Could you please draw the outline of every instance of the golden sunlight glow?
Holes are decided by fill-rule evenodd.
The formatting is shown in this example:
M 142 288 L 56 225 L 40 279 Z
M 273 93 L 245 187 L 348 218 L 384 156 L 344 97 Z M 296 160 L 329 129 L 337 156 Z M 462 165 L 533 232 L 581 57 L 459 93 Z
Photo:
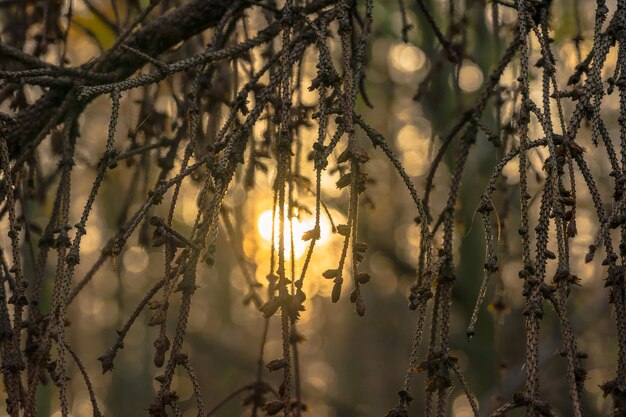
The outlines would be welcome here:
M 402 151 L 401 156 L 401 160 L 405 167 L 406 172 L 411 176 L 420 176 L 426 173 L 430 163 L 430 139 L 424 135 L 417 125 L 407 124 L 398 131 L 396 138 L 396 142 Z
M 464 92 L 469 93 L 475 92 L 479 89 L 483 82 L 483 75 L 481 69 L 475 64 L 469 61 L 463 62 L 463 64 L 459 73 L 459 81 L 458 79 L 459 86 Z
M 418 71 L 425 65 L 426 57 L 422 50 L 412 45 L 408 45 L 404 43 L 398 43 L 390 48 L 389 54 L 390 64 L 398 71 L 405 73 L 412 73 Z
M 300 219 L 295 215 L 290 223 L 286 217 L 285 230 L 285 255 L 286 259 L 291 259 L 290 228 L 293 227 L 294 246 L 295 258 L 299 259 L 305 254 L 310 242 L 302 240 L 302 235 L 315 227 L 315 220 L 314 216 L 306 214 L 300 216 Z M 263 212 L 259 217 L 257 223 L 257 228 L 260 236 L 267 243 L 271 242 L 272 230 L 272 209 Z M 315 246 L 325 246 L 330 240 L 332 230 L 328 218 L 323 215 L 320 218 L 320 237 L 317 241 Z M 274 241 L 274 247 L 278 250 L 279 243 L 278 230 L 279 226 L 278 221 L 278 213 L 276 213 L 276 229 Z

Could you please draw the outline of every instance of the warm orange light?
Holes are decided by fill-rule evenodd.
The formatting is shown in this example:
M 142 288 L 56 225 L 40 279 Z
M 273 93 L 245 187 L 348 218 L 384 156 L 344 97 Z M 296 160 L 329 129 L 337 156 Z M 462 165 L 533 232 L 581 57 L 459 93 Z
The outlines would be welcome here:
M 290 240 L 291 226 L 293 229 L 295 258 L 298 259 L 304 255 L 310 243 L 302 240 L 302 235 L 315 227 L 315 217 L 308 215 L 300 216 L 300 220 L 295 215 L 289 223 L 285 212 L 285 255 L 286 259 L 291 259 L 291 247 Z M 271 243 L 272 227 L 272 210 L 265 210 L 259 217 L 257 223 L 257 227 L 260 237 L 267 243 Z M 316 246 L 325 246 L 330 240 L 332 231 L 330 222 L 323 214 L 320 219 L 320 238 L 316 241 Z M 274 242 L 274 248 L 278 250 L 279 242 L 278 232 L 279 228 L 279 214 L 276 212 L 276 226 Z

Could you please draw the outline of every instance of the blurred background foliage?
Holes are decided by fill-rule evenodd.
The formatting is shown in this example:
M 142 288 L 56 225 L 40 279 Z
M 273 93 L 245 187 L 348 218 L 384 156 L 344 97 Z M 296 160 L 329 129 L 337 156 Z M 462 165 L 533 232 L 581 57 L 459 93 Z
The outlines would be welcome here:
M 326 215 L 322 222 L 322 236 L 312 262 L 306 287 L 308 297 L 297 328 L 304 341 L 299 345 L 303 393 L 312 417 L 381 417 L 388 409 L 403 375 L 410 350 L 415 316 L 407 307 L 408 290 L 414 282 L 420 236 L 410 196 L 382 153 L 371 151 L 366 209 L 361 211 L 360 234 L 370 247 L 363 265 L 373 278 L 364 294 L 369 308 L 366 317 L 358 317 L 347 299 L 334 304 L 330 300 L 331 283 L 321 273 L 336 264 L 342 244 Z M 418 190 L 422 190 L 430 164 L 442 137 L 476 99 L 516 28 L 516 11 L 505 5 L 496 5 L 500 32 L 494 37 L 493 3 L 479 0 L 454 2 L 465 19 L 448 30 L 461 34 L 465 58 L 457 66 L 442 58 L 434 34 L 414 2 L 407 1 L 408 43 L 402 42 L 402 17 L 396 1 L 375 1 L 374 27 L 367 50 L 366 89 L 372 109 L 359 98 L 357 111 L 392 143 Z M 242 266 L 264 284 L 271 245 L 272 182 L 276 172 L 274 166 L 264 166 L 256 171 L 254 188 L 248 191 L 238 179 L 224 201 L 234 222 L 236 241 L 221 233 L 214 268 L 200 267 L 198 289 L 192 306 L 186 347 L 195 368 L 209 408 L 254 380 L 264 320 L 253 304 L 242 305 L 248 289 Z M 476 209 L 491 172 L 507 149 L 493 147 L 482 133 L 468 161 L 458 210 L 455 246 L 458 272 L 452 309 L 452 347 L 483 410 L 491 410 L 522 387 L 524 353 L 521 283 L 519 279 L 518 202 L 513 201 L 498 231 L 503 254 L 498 279 L 503 285 L 499 295 L 490 287 L 486 305 L 501 294 L 506 309 L 484 306 L 480 311 L 476 336 L 469 342 L 465 332 L 483 275 L 484 235 Z M 99 358 L 114 341 L 116 333 L 144 294 L 162 275 L 163 251 L 145 244 L 145 230 L 131 239 L 122 253 L 103 267 L 70 308 L 69 341 L 93 376 L 100 374 Z M 582 195 L 579 209 L 578 235 L 572 244 L 572 269 L 582 282 L 582 290 L 576 289 L 571 298 L 572 321 L 582 350 L 588 353 L 585 401 L 588 416 L 607 415 L 611 402 L 603 397 L 598 385 L 610 377 L 616 359 L 615 343 L 597 343 L 616 338 L 599 264 L 582 261 L 598 230 L 592 208 Z M 115 363 L 115 372 L 94 377 L 94 388 L 106 416 L 143 415 L 157 388 L 152 357 L 156 328 L 148 327 L 149 314 L 144 312 L 130 331 Z M 109 238 L 118 230 L 128 196 L 145 190 L 130 180 L 136 164 L 145 164 L 143 175 L 152 176 L 158 171 L 148 160 L 131 159 L 106 175 L 82 249 L 82 259 L 75 276 L 83 276 Z M 63 10 L 73 7 L 67 54 L 71 66 L 87 62 L 112 45 L 117 35 L 99 14 L 113 21 L 117 13 L 124 15 L 131 2 L 102 0 L 63 0 Z M 584 57 L 592 42 L 594 2 L 563 0 L 552 5 L 552 38 L 559 74 L 571 74 L 580 60 L 574 39 L 581 32 L 580 50 Z M 82 138 L 77 148 L 80 159 L 73 175 L 76 197 L 88 192 L 106 135 L 111 102 L 103 96 L 90 104 L 80 119 Z M 548 310 L 542 324 L 541 360 L 544 396 L 552 400 L 560 417 L 569 414 L 564 360 L 559 356 L 560 334 L 554 313 Z M 495 131 L 503 130 L 513 108 L 505 98 L 514 93 L 517 71 L 516 62 L 507 68 L 502 79 L 502 123 L 491 106 L 484 121 Z M 338 174 L 329 168 L 323 175 L 323 194 L 335 225 L 345 220 L 346 195 L 335 188 Z M 184 233 L 190 230 L 196 211 L 197 185 L 187 180 L 174 219 L 174 228 Z M 298 237 L 311 227 L 312 196 L 301 198 L 302 209 L 294 223 L 294 265 L 300 266 L 307 246 Z M 177 109 L 171 93 L 186 94 L 164 81 L 146 119 L 173 117 Z M 91 415 L 91 405 L 77 368 L 71 365 L 70 392 L 73 416 Z M 436 174 L 431 204 L 435 214 L 444 206 L 454 155 L 448 155 Z M 124 96 L 118 130 L 121 138 L 136 125 L 141 97 L 133 91 Z M 178 394 L 185 417 L 195 415 L 191 382 L 180 368 L 171 386 Z M 281 356 L 280 325 L 275 317 L 271 322 L 264 356 L 267 361 Z M 57 398 L 48 388 L 40 387 L 39 416 L 59 416 Z M 471 417 L 471 409 L 459 386 L 454 388 L 450 416 Z M 535 194 L 541 187 L 541 165 L 547 154 L 542 149 L 528 153 L 538 177 L 529 184 Z M 446 27 L 449 2 L 441 0 L 424 0 L 442 27 Z M 501 189 L 517 191 L 517 161 L 505 167 Z M 616 133 L 618 104 L 615 97 L 606 98 L 607 129 Z M 217 412 L 218 416 L 248 415 L 240 404 L 242 393 Z M 32 207 L 34 221 L 44 225 L 53 204 L 50 194 L 41 207 Z M 40 163 L 49 170 L 56 164 L 54 143 L 45 141 Z M 597 178 L 610 182 L 604 158 L 587 159 Z M 307 150 L 315 140 L 317 128 L 315 123 L 299 132 Z M 308 81 L 315 77 L 316 56 L 305 61 L 302 76 Z M 11 24 L 16 9 L 1 7 L 0 26 Z M 72 202 L 71 217 L 79 216 L 85 200 L 77 198 Z M 43 0 L 26 4 L 26 13 L 40 13 Z M 304 160 L 302 175 L 313 176 L 313 162 Z M 531 94 L 540 94 L 540 79 L 531 80 Z M 532 121 L 530 138 L 540 137 L 541 128 Z M 421 392 L 425 378 L 418 373 L 414 392 Z M 338 39 L 329 44 L 335 59 L 339 57 Z M 531 63 L 539 59 L 539 46 L 532 44 Z M 303 102 L 315 103 L 318 96 L 304 92 Z M 36 32 L 25 41 L 25 49 L 33 48 Z M 266 378 L 278 386 L 281 375 L 267 374 Z M 29 102 L 41 92 L 28 87 Z M 604 70 L 611 74 L 611 55 Z M 184 56 L 184 51 L 176 51 L 168 57 Z M 50 60 L 59 52 L 50 47 Z M 165 205 L 155 213 L 165 216 Z M 201 37 L 206 44 L 210 31 Z

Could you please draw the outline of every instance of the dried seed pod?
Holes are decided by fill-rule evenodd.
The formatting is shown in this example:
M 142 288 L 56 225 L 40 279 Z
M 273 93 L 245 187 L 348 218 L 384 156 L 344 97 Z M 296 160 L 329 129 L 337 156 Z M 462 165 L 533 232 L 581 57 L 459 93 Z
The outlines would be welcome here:
M 344 188 L 348 186 L 349 186 L 352 180 L 352 173 L 347 173 L 340 177 L 340 178 L 336 183 L 337 188 L 340 189 Z
M 342 163 L 346 162 L 350 159 L 352 154 L 349 147 L 348 147 L 338 156 L 337 161 L 338 163 Z
M 331 300 L 332 302 L 336 302 L 339 300 L 341 293 L 342 281 L 340 280 L 336 280 L 333 287 L 331 295 Z
M 368 246 L 366 243 L 362 242 L 356 242 L 354 245 L 354 249 L 358 252 L 366 252 L 368 247 Z
M 275 400 L 268 402 L 264 405 L 263 404 L 263 409 L 266 413 L 268 415 L 275 415 L 279 413 L 280 411 L 284 409 L 285 404 L 283 401 L 279 400 Z
M 352 153 L 351 157 L 356 161 L 360 163 L 365 163 L 369 161 L 369 156 L 365 150 L 359 146 L 355 145 L 352 151 Z
M 324 271 L 322 275 L 325 279 L 332 279 L 336 278 L 339 274 L 339 271 L 336 269 L 329 269 L 325 271 Z
M 573 238 L 577 235 L 577 230 L 576 223 L 575 219 L 573 219 L 568 223 L 567 230 L 568 237 Z
M 319 226 L 315 226 L 314 228 L 303 233 L 302 238 L 303 241 L 316 240 L 320 238 L 320 228 Z
M 165 355 L 168 350 L 170 346 L 170 342 L 167 336 L 163 335 L 154 341 L 154 346 L 155 348 L 154 363 L 157 368 L 159 368 L 163 366 L 165 359 Z
M 366 307 L 364 302 L 361 296 L 359 295 L 356 300 L 355 305 L 357 314 L 362 317 L 366 314 Z
M 355 278 L 358 283 L 361 284 L 365 284 L 370 281 L 371 277 L 370 276 L 367 272 L 358 272 Z
M 485 271 L 492 273 L 493 273 L 497 272 L 499 268 L 498 269 L 497 257 L 493 256 L 491 258 L 487 260 L 488 261 L 484 263 L 484 267 Z
M 475 326 L 473 325 L 469 325 L 466 331 L 466 335 L 469 341 L 470 340 L 471 340 L 475 334 Z
M 287 360 L 283 358 L 279 359 L 277 359 L 270 361 L 267 365 L 266 363 L 266 368 L 271 372 L 281 369 L 287 366 L 288 364 Z
M 148 324 L 148 326 L 156 326 L 165 323 L 166 319 L 167 319 L 166 314 L 164 310 L 157 310 L 153 316 L 150 320 Z
M 280 306 L 280 300 L 278 297 L 274 297 L 263 305 L 260 309 L 263 313 L 265 318 L 268 318 L 274 315 Z
M 343 236 L 348 236 L 350 232 L 349 229 L 348 225 L 344 224 L 341 224 L 336 227 L 338 233 Z

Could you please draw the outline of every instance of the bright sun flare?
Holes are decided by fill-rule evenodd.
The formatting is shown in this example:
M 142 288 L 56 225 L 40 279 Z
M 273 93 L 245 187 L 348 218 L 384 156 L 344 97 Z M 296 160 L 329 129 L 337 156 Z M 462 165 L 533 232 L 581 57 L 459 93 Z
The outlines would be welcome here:
M 309 215 L 305 215 L 300 219 L 293 217 L 291 224 L 293 228 L 294 246 L 295 258 L 298 259 L 304 255 L 310 243 L 302 240 L 302 235 L 315 227 L 315 218 Z M 272 209 L 263 212 L 259 217 L 257 223 L 258 232 L 263 240 L 268 243 L 271 242 L 272 230 Z M 320 238 L 316 241 L 316 246 L 324 246 L 329 242 L 332 232 L 330 223 L 327 217 L 321 215 L 320 220 Z M 285 255 L 286 259 L 291 259 L 290 231 L 290 223 L 286 218 L 285 227 Z M 274 246 L 277 250 L 279 245 L 278 230 L 278 218 L 279 214 L 277 212 L 276 217 L 276 231 L 274 241 Z

